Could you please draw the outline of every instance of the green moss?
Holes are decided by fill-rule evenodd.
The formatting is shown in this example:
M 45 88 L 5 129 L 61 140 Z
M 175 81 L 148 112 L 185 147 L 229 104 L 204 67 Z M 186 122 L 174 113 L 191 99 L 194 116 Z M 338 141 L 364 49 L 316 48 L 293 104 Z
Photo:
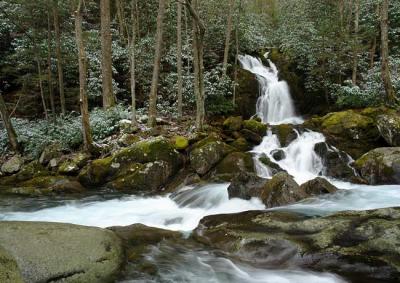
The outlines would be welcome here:
M 282 125 L 278 125 L 274 126 L 272 132 L 277 135 L 281 145 L 283 146 L 287 146 L 289 144 L 295 139 L 297 138 L 297 135 L 293 128 L 293 125 L 287 124 L 280 124 Z
M 243 126 L 244 128 L 260 135 L 260 136 L 264 136 L 266 133 L 268 127 L 267 125 L 262 123 L 255 120 L 247 120 L 243 122 Z
M 61 179 L 59 178 L 64 179 L 63 177 L 49 176 L 45 176 L 41 177 L 37 177 L 30 180 L 26 181 L 22 183 L 21 184 L 22 187 L 44 188 L 47 188 L 57 183 Z
M 187 138 L 182 136 L 177 136 L 173 139 L 175 139 L 175 148 L 178 150 L 184 150 L 189 146 L 189 142 Z
M 113 158 L 108 156 L 108 158 L 100 159 L 95 160 L 84 168 L 79 175 L 79 179 L 81 183 L 88 186 L 93 185 L 101 185 L 105 183 L 109 177 L 113 175 L 117 170 L 118 168 L 112 168 Z
M 230 144 L 230 145 L 241 151 L 247 151 L 251 150 L 252 146 L 246 141 L 247 140 L 243 138 L 239 138 Z
M 243 118 L 240 116 L 236 116 L 238 117 L 230 117 L 225 120 L 223 124 L 223 126 L 226 130 L 233 131 L 239 131 L 242 127 L 243 122 Z

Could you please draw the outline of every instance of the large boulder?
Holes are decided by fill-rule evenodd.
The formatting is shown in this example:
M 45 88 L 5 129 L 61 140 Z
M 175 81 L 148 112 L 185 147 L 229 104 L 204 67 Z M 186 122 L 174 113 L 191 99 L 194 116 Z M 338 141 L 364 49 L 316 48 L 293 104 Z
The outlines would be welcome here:
M 269 172 L 273 175 L 277 174 L 280 172 L 286 172 L 285 170 L 281 168 L 278 164 L 272 161 L 266 154 L 262 154 L 258 159 L 262 164 L 264 166 L 268 168 Z
M 66 157 L 60 164 L 58 170 L 59 174 L 66 175 L 77 175 L 81 169 L 85 166 L 90 159 L 90 155 L 85 153 L 77 153 Z
M 6 174 L 14 174 L 18 172 L 21 168 L 23 164 L 23 160 L 21 156 L 19 155 L 15 155 L 5 162 L 1 167 L 1 171 Z
M 390 146 L 400 146 L 400 114 L 396 113 L 392 113 L 394 114 L 386 114 L 378 116 L 377 121 L 377 126 L 381 135 Z
M 254 197 L 260 197 L 263 188 L 268 180 L 260 177 L 253 173 L 241 172 L 235 176 L 232 181 L 228 188 L 229 198 L 239 198 L 249 200 Z
M 255 171 L 254 163 L 252 154 L 247 152 L 248 153 L 242 152 L 234 152 L 229 154 L 220 162 L 217 165 L 210 173 L 211 178 L 218 178 L 230 182 L 234 177 L 236 175 L 242 172 L 250 173 L 254 173 Z
M 220 161 L 228 154 L 236 150 L 232 147 L 219 140 L 215 140 L 214 138 L 208 138 L 197 143 L 194 148 L 190 153 L 190 164 L 193 169 L 200 175 L 204 175 L 208 172 Z
M 243 123 L 243 119 L 241 116 L 237 116 L 235 117 L 230 117 L 225 120 L 223 124 L 223 127 L 225 130 L 233 132 L 234 131 L 238 131 L 242 129 Z
M 330 113 L 323 117 L 315 118 L 305 122 L 304 126 L 324 133 L 328 142 L 343 151 L 349 154 L 354 158 L 358 158 L 365 153 L 374 148 L 381 146 L 380 138 L 380 134 L 377 127 L 375 117 L 375 116 L 366 110 L 360 112 L 352 110 Z
M 0 246 L 0 282 L 9 283 L 22 283 L 24 282 L 16 261 L 13 257 Z
M 248 71 L 242 69 L 238 69 L 237 83 L 238 83 L 236 90 L 236 103 L 238 115 L 242 116 L 244 119 L 248 119 L 253 116 L 256 112 L 256 106 L 259 95 L 259 84 L 255 75 Z
M 335 148 L 331 146 L 325 142 L 315 144 L 314 150 L 321 159 L 324 169 L 323 175 L 350 181 L 357 177 L 354 168 L 351 167 L 350 164 L 352 161 L 350 157 L 346 153 Z
M 327 194 L 336 193 L 339 189 L 337 188 L 333 185 L 327 180 L 324 178 L 318 177 L 305 183 L 300 186 L 300 189 L 304 191 L 308 196 L 317 196 Z
M 25 282 L 112 282 L 119 271 L 123 261 L 122 241 L 112 232 L 107 230 L 97 228 L 78 226 L 69 224 L 22 222 L 0 222 L 0 246 L 10 254 L 15 259 L 21 272 Z
M 276 135 L 277 135 L 278 138 L 282 147 L 286 147 L 295 140 L 297 139 L 298 135 L 293 125 L 289 124 L 280 124 L 282 125 L 278 125 L 272 126 L 272 133 Z
M 388 147 L 386 148 L 378 148 L 373 150 L 362 156 L 362 157 L 355 161 L 354 166 L 360 173 L 363 178 L 368 181 L 369 184 L 400 184 L 400 147 Z
M 357 282 L 396 282 L 400 276 L 400 245 L 400 208 L 388 208 L 370 211 L 342 212 L 330 216 L 318 218 L 308 218 L 299 214 L 279 211 L 260 211 L 246 212 L 237 214 L 208 216 L 202 219 L 194 234 L 196 239 L 214 248 L 220 249 L 243 260 L 274 268 L 280 268 L 286 265 L 311 268 L 316 271 L 326 271 L 337 272 L 345 275 L 352 279 L 357 278 Z
M 16 186 L 22 182 L 29 180 L 36 177 L 46 176 L 50 175 L 50 172 L 43 166 L 37 161 L 33 161 L 23 166 L 22 167 L 19 171 L 19 172 L 13 175 L 0 178 L 0 185 L 5 186 Z
M 260 122 L 256 120 L 252 119 L 251 120 L 247 120 L 243 122 L 243 128 L 250 131 L 255 133 L 262 137 L 266 135 L 268 127 L 267 125 Z

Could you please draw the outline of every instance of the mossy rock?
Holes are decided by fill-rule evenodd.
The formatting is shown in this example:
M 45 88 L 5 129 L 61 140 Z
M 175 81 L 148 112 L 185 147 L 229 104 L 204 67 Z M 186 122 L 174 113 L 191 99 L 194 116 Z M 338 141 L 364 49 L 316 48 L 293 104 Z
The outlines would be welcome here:
M 377 117 L 377 126 L 381 135 L 390 146 L 400 146 L 400 114 L 395 113 L 391 115 L 387 114 L 381 115 Z
M 268 127 L 267 125 L 252 119 L 250 120 L 246 120 L 243 122 L 243 126 L 244 128 L 253 132 L 256 133 L 261 136 L 265 136 L 267 131 Z
M 9 283 L 23 283 L 24 281 L 21 274 L 16 261 L 13 257 L 0 246 L 0 282 Z
M 175 143 L 174 144 L 176 149 L 179 150 L 184 150 L 188 148 L 189 146 L 189 141 L 186 137 L 180 136 L 176 136 L 174 139 Z
M 22 182 L 26 181 L 33 178 L 38 177 L 51 175 L 51 173 L 43 166 L 37 161 L 32 161 L 31 163 L 24 165 L 18 173 L 11 176 L 7 176 L 2 178 L 0 178 L 0 185 L 8 186 L 11 185 L 15 186 Z
M 235 117 L 230 117 L 225 120 L 223 124 L 223 128 L 229 131 L 238 131 L 242 128 L 243 124 L 243 119 L 241 116 L 237 116 Z
M 297 134 L 293 126 L 294 125 L 286 124 L 280 124 L 282 125 L 277 125 L 272 127 L 272 133 L 277 135 L 278 138 L 282 147 L 286 147 L 287 146 L 293 141 L 296 139 L 297 139 Z
M 241 116 L 245 119 L 248 119 L 253 116 L 256 112 L 256 106 L 259 95 L 259 83 L 255 75 L 248 71 L 240 68 L 239 67 L 237 77 L 236 100 L 236 104 L 237 114 Z
M 400 184 L 400 147 L 390 147 L 388 148 L 378 148 L 373 150 L 362 156 L 362 157 L 355 161 L 354 166 L 360 173 L 363 178 L 368 181 L 368 183 L 373 185 L 378 184 Z
M 102 185 L 106 183 L 118 170 L 120 168 L 120 164 L 116 163 L 113 163 L 113 157 L 106 157 L 108 158 L 99 159 L 92 161 L 90 164 L 83 168 L 79 175 L 78 179 L 83 185 L 88 186 Z
M 74 175 L 78 174 L 80 169 L 84 167 L 90 159 L 90 155 L 86 153 L 77 153 L 67 157 L 67 159 L 61 162 L 58 169 L 58 173 L 64 175 Z
M 19 155 L 15 155 L 5 162 L 1 167 L 1 171 L 6 174 L 14 174 L 18 172 L 21 168 L 24 162 L 23 158 Z
M 269 169 L 273 175 L 274 175 L 280 172 L 285 172 L 285 170 L 281 168 L 278 164 L 272 161 L 271 160 L 267 155 L 264 154 L 259 157 L 259 161 Z
M 244 138 L 241 137 L 237 139 L 230 144 L 233 147 L 239 150 L 244 152 L 248 151 L 252 149 L 252 146 L 247 142 L 248 141 Z
M 238 152 L 234 152 L 229 154 L 220 162 L 217 165 L 210 175 L 211 178 L 215 178 L 217 177 L 225 181 L 231 182 L 235 175 L 242 172 L 247 173 L 255 173 L 255 168 L 252 154 L 250 153 Z
M 190 157 L 189 155 L 191 167 L 200 175 L 204 175 L 208 172 L 223 158 L 228 154 L 235 151 L 235 149 L 221 141 L 211 138 L 207 138 L 207 139 L 199 142 L 195 145 L 194 149 L 190 152 Z

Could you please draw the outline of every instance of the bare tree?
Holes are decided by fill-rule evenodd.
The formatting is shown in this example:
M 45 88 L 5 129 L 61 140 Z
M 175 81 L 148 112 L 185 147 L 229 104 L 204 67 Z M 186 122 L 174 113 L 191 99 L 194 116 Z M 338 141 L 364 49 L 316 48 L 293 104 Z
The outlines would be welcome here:
M 136 27 L 137 29 L 135 11 L 137 7 L 137 0 L 132 0 L 131 15 L 131 34 L 130 36 L 128 32 L 128 44 L 130 52 L 130 71 L 131 93 L 131 97 L 132 115 L 131 119 L 132 123 L 132 127 L 134 130 L 137 126 L 136 111 L 136 78 L 135 74 L 136 68 L 135 47 L 136 41 L 136 32 L 137 34 Z
M 183 72 L 182 53 L 182 3 L 178 1 L 177 4 L 177 74 L 178 78 L 177 82 L 178 86 L 177 94 L 178 106 L 177 104 L 178 110 L 178 119 L 181 120 L 182 118 L 183 113 L 182 106 L 183 84 L 183 80 L 182 76 Z
M 53 6 L 53 18 L 55 33 L 56 52 L 57 62 L 58 82 L 59 94 L 60 98 L 61 110 L 62 115 L 66 115 L 66 106 L 64 90 L 64 83 L 63 66 L 63 62 L 61 50 L 61 38 L 58 9 L 58 0 L 55 0 Z
M 390 69 L 389 62 L 389 48 L 388 39 L 389 19 L 388 14 L 389 4 L 389 0 L 383 0 L 381 8 L 381 58 L 381 67 L 382 79 L 384 86 L 388 103 L 392 105 L 398 102 L 396 96 L 394 88 L 391 79 Z
M 18 146 L 18 141 L 16 133 L 13 127 L 9 116 L 8 113 L 4 99 L 2 94 L 0 94 L 0 115 L 4 123 L 7 133 L 9 142 L 11 146 L 11 147 L 14 151 L 18 151 L 19 147 Z
M 229 0 L 229 10 L 227 18 L 227 23 L 225 41 L 224 57 L 223 62 L 223 75 L 225 76 L 227 72 L 228 61 L 229 55 L 230 46 L 231 36 L 233 24 L 232 25 L 233 19 L 232 21 L 233 16 L 234 6 L 234 0 Z
M 82 120 L 82 129 L 84 144 L 84 148 L 87 152 L 91 152 L 93 148 L 93 142 L 91 132 L 89 116 L 88 104 L 88 100 L 86 92 L 87 84 L 87 61 L 83 39 L 82 32 L 82 8 L 83 0 L 78 0 L 78 6 L 75 12 L 75 30 L 76 42 L 78 49 L 79 71 L 80 98 L 80 105 Z
M 50 102 L 51 110 L 54 117 L 56 115 L 55 104 L 52 75 L 51 66 L 51 43 L 52 39 L 51 24 L 51 14 L 50 16 L 51 7 L 50 0 L 47 0 L 48 13 L 47 16 L 48 33 L 47 36 L 48 36 L 47 41 L 47 67 L 48 75 L 47 73 L 48 80 L 47 78 L 48 83 L 48 87 Z
M 159 0 L 159 4 L 157 20 L 156 44 L 155 49 L 154 64 L 150 96 L 149 103 L 149 111 L 148 126 L 153 127 L 156 125 L 157 99 L 158 86 L 160 70 L 162 50 L 163 32 L 163 23 L 165 15 L 167 0 Z
M 115 106 L 115 101 L 113 92 L 112 81 L 112 44 L 111 31 L 110 0 L 100 0 L 101 22 L 101 47 L 102 59 L 101 63 L 102 71 L 102 81 L 103 103 L 103 107 L 106 109 Z
M 352 77 L 352 81 L 353 85 L 356 85 L 357 83 L 358 61 L 358 48 L 359 42 L 358 38 L 359 28 L 360 8 L 360 0 L 354 0 L 354 39 L 355 43 L 353 49 L 353 60 Z

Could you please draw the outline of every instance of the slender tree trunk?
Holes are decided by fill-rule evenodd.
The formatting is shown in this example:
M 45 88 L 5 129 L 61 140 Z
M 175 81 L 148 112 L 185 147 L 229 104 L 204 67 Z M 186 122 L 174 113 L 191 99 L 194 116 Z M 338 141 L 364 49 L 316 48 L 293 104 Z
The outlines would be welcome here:
M 238 73 L 239 55 L 240 51 L 239 40 L 239 33 L 241 14 L 242 6 L 242 2 L 243 1 L 239 0 L 239 13 L 236 21 L 235 34 L 235 63 L 234 76 L 234 80 L 233 95 L 232 102 L 235 107 L 236 103 L 236 99 L 237 85 Z
M 4 123 L 7 133 L 9 142 L 11 146 L 11 147 L 14 151 L 18 151 L 19 147 L 18 146 L 18 141 L 16 133 L 13 126 L 12 125 L 10 117 L 9 117 L 5 102 L 1 93 L 0 96 L 0 115 Z
M 182 118 L 183 114 L 182 98 L 183 94 L 183 80 L 182 73 L 183 75 L 182 53 L 182 4 L 178 0 L 177 5 L 177 68 L 178 78 L 177 83 L 178 87 L 177 94 L 178 105 L 177 103 L 178 111 L 178 118 L 179 122 Z
M 354 0 L 355 9 L 354 30 L 354 36 L 355 44 L 353 50 L 353 58 L 352 77 L 352 81 L 353 85 L 357 85 L 357 81 L 358 61 L 358 47 L 359 43 L 358 40 L 359 26 L 360 6 L 360 0 Z
M 64 91 L 64 83 L 63 66 L 63 62 L 61 50 L 61 38 L 59 21 L 58 8 L 58 0 L 54 0 L 53 11 L 53 17 L 55 33 L 56 51 L 57 63 L 58 79 L 58 83 L 60 100 L 61 108 L 61 112 L 63 116 L 66 114 L 66 105 Z
M 48 85 L 50 101 L 51 109 L 52 113 L 54 117 L 56 116 L 55 103 L 53 85 L 52 73 L 51 68 L 51 40 L 52 42 L 51 27 L 50 12 L 51 10 L 50 1 L 48 0 L 47 5 L 48 3 L 48 39 L 47 37 L 48 45 L 47 55 L 48 73 Z
M 370 52 L 369 68 L 372 69 L 374 66 L 375 61 L 375 57 L 377 45 L 377 39 L 375 35 L 372 41 Z
M 82 129 L 84 144 L 84 150 L 90 153 L 93 147 L 93 142 L 91 132 L 89 116 L 88 104 L 88 100 L 86 92 L 87 84 L 87 68 L 86 63 L 87 59 L 86 57 L 85 48 L 82 35 L 82 8 L 83 0 L 78 0 L 78 7 L 75 13 L 75 24 L 76 42 L 78 49 L 79 71 L 80 97 L 80 105 L 82 120 Z
M 127 36 L 126 35 L 126 26 L 124 14 L 123 5 L 123 0 L 115 0 L 116 9 L 117 11 L 117 15 L 119 23 L 118 28 L 119 26 L 119 34 L 121 38 L 121 40 L 125 45 Z
M 388 32 L 389 26 L 388 10 L 389 8 L 389 0 L 383 0 L 381 10 L 381 56 L 382 64 L 381 68 L 382 78 L 387 98 L 388 105 L 392 105 L 397 102 L 397 101 L 393 85 L 392 84 L 390 71 L 389 60 Z
M 159 4 L 157 20 L 157 25 L 156 42 L 155 51 L 153 72 L 151 90 L 150 94 L 149 107 L 149 111 L 148 126 L 153 128 L 156 124 L 157 101 L 158 87 L 160 69 L 162 52 L 163 30 L 163 23 L 165 15 L 167 0 L 159 0 Z
M 101 20 L 101 45 L 102 61 L 101 65 L 102 69 L 102 81 L 103 103 L 104 110 L 114 106 L 115 106 L 115 100 L 113 92 L 112 81 L 112 45 L 111 30 L 110 26 L 111 22 L 110 9 L 110 0 L 100 0 Z
M 40 62 L 39 55 L 37 55 L 36 58 L 37 68 L 38 72 L 39 84 L 41 98 L 43 110 L 44 110 L 45 118 L 46 119 L 48 119 L 48 115 L 46 101 L 45 99 L 43 86 L 42 77 L 41 63 Z
M 137 127 L 136 110 L 136 78 L 135 74 L 136 68 L 135 55 L 136 33 L 137 24 L 136 26 L 135 15 L 135 7 L 137 7 L 137 0 L 132 0 L 132 4 L 131 17 L 132 25 L 131 37 L 128 36 L 130 55 L 130 76 L 131 86 L 131 97 L 132 115 L 131 119 L 132 123 L 132 129 L 136 129 Z
M 234 0 L 229 0 L 229 10 L 227 19 L 227 23 L 225 41 L 224 57 L 223 62 L 223 76 L 226 76 L 228 63 L 229 54 L 231 37 L 232 29 L 232 25 L 233 19 L 232 21 L 233 16 L 234 6 Z
M 193 45 L 194 61 L 193 59 L 194 67 L 194 87 L 196 99 L 196 127 L 199 132 L 203 129 L 205 116 L 205 100 L 204 77 L 204 64 L 203 60 L 204 54 L 204 44 L 205 26 L 198 13 L 198 0 L 186 0 L 185 3 L 192 17 L 193 21 Z

